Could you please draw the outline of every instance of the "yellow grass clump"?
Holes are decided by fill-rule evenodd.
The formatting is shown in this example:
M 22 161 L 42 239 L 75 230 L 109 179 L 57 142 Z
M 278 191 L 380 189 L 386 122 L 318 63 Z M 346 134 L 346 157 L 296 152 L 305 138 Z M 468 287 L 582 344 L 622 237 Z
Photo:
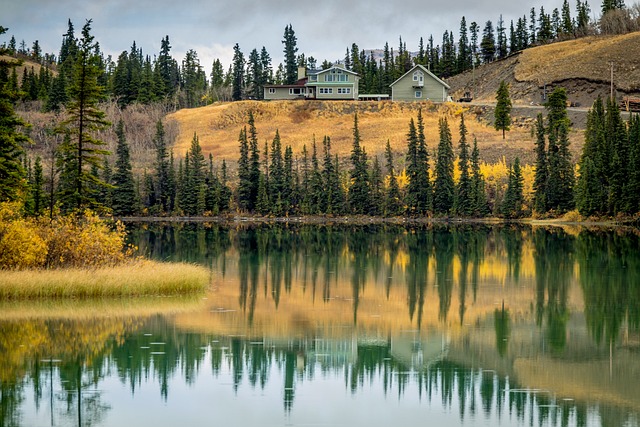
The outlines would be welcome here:
M 72 268 L 74 269 L 44 270 L 0 271 L 0 300 L 38 299 L 49 298 L 68 298 L 123 297 L 150 295 L 177 295 L 201 292 L 206 288 L 209 282 L 209 272 L 205 267 L 182 263 L 163 263 L 139 260 L 114 267 L 107 267 L 92 269 Z

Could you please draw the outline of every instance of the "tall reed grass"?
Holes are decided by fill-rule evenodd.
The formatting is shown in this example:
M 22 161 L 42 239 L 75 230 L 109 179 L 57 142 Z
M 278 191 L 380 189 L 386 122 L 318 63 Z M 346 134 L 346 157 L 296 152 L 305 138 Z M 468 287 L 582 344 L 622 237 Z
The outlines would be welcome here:
M 162 263 L 145 260 L 141 260 L 116 266 L 88 269 L 77 268 L 56 270 L 0 271 L 0 300 L 11 300 L 57 298 L 90 298 L 143 296 L 156 295 L 161 296 L 190 294 L 204 291 L 209 283 L 209 271 L 204 267 L 183 263 Z

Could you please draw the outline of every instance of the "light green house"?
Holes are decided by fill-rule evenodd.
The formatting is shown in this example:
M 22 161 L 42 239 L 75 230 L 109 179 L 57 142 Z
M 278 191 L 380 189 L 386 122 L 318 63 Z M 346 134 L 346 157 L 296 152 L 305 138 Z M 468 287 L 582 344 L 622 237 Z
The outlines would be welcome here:
M 448 100 L 448 91 L 451 87 L 436 76 L 425 67 L 421 65 L 416 65 L 390 85 L 392 92 L 392 101 L 423 101 L 430 100 L 436 102 L 443 102 Z
M 345 68 L 342 64 L 337 64 L 325 70 L 310 70 L 308 71 L 304 68 L 299 68 L 298 73 L 298 81 L 292 85 L 264 85 L 264 100 L 272 100 L 309 99 L 336 100 L 358 100 L 358 90 L 359 78 L 358 74 Z

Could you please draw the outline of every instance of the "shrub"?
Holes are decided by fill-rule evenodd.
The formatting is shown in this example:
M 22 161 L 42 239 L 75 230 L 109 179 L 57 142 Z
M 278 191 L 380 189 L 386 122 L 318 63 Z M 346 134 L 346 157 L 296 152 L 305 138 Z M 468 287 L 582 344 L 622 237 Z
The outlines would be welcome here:
M 94 212 L 86 211 L 82 216 L 61 216 L 50 222 L 42 221 L 40 229 L 43 236 L 48 245 L 48 251 L 45 265 L 50 268 L 71 267 L 89 267 L 112 266 L 123 262 L 131 251 L 125 249 L 125 231 L 122 223 L 116 222 L 111 228 L 106 221 L 100 219 Z
M 42 218 L 38 220 L 21 217 L 22 206 L 18 203 L 2 203 L 0 207 L 0 269 L 9 269 L 79 267 L 97 268 L 103 266 L 111 266 L 123 263 L 131 254 L 132 248 L 126 248 L 124 225 L 119 222 L 111 223 L 101 219 L 93 212 L 87 211 L 80 215 L 59 216 L 52 220 Z
M 22 219 L 20 216 L 21 206 L 17 203 L 4 203 L 0 205 L 0 268 L 19 269 L 37 267 L 43 264 L 46 257 L 47 249 L 45 241 L 37 234 L 37 225 L 32 220 Z

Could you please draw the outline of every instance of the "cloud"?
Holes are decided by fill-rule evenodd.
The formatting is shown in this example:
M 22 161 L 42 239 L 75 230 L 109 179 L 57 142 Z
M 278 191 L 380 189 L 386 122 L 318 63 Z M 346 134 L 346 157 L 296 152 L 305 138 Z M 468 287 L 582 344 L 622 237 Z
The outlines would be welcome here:
M 133 41 L 147 54 L 157 54 L 162 37 L 169 34 L 176 59 L 180 61 L 188 49 L 196 49 L 204 67 L 208 69 L 214 57 L 219 57 L 226 68 L 231 60 L 230 49 L 237 41 L 246 56 L 254 48 L 265 46 L 272 57 L 274 66 L 282 60 L 282 39 L 285 25 L 292 24 L 298 40 L 299 52 L 314 56 L 320 61 L 324 59 L 332 61 L 344 57 L 345 49 L 355 42 L 361 49 L 380 48 L 387 42 L 397 50 L 398 39 L 401 35 L 409 50 L 416 50 L 420 36 L 427 40 L 432 34 L 436 43 L 440 43 L 444 30 L 452 30 L 457 40 L 461 16 L 465 16 L 468 24 L 475 20 L 482 28 L 487 20 L 496 21 L 501 13 L 508 29 L 509 20 L 528 14 L 530 7 L 518 2 L 502 0 L 461 0 L 445 2 L 418 0 L 406 0 L 401 3 L 378 0 L 326 0 L 320 1 L 260 0 L 93 0 L 28 0 L 12 1 L 3 3 L 3 26 L 10 28 L 0 41 L 8 40 L 14 34 L 19 43 L 23 38 L 29 47 L 37 38 L 45 51 L 57 53 L 69 18 L 74 22 L 77 36 L 86 18 L 93 18 L 93 32 L 104 51 L 116 56 L 122 51 L 129 49 Z M 548 13 L 562 5 L 562 0 L 538 0 L 536 10 L 542 5 Z M 570 2 L 575 10 L 575 1 Z

